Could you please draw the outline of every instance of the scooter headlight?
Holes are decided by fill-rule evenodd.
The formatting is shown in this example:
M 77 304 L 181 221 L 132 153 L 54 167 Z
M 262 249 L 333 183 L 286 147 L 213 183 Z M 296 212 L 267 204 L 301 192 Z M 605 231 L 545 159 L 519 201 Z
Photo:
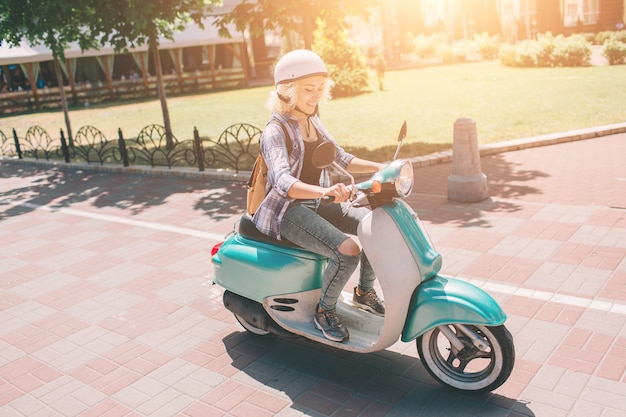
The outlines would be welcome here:
M 409 196 L 412 190 L 414 183 L 414 173 L 411 162 L 407 160 L 403 162 L 399 169 L 399 173 L 395 181 L 395 185 L 396 191 L 400 197 L 405 197 Z

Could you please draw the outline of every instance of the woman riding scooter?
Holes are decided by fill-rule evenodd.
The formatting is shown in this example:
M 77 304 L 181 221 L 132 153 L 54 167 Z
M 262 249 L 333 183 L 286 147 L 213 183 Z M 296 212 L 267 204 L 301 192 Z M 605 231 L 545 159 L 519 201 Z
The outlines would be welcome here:
M 382 164 L 358 158 L 346 152 L 335 142 L 318 115 L 318 105 L 330 96 L 331 81 L 322 58 L 310 50 L 294 50 L 283 56 L 275 66 L 274 77 L 276 90 L 272 92 L 267 104 L 272 113 L 270 121 L 264 130 L 260 142 L 261 152 L 267 164 L 269 193 L 254 215 L 252 220 L 259 231 L 274 238 L 287 240 L 303 248 L 330 258 L 323 276 L 321 296 L 316 311 L 312 312 L 314 324 L 328 340 L 343 342 L 349 338 L 349 331 L 336 314 L 336 304 L 343 288 L 360 262 L 361 266 L 358 286 L 354 288 L 353 304 L 374 314 L 382 316 L 385 312 L 384 306 L 373 287 L 375 276 L 368 260 L 355 240 L 345 234 L 356 234 L 358 224 L 370 209 L 349 207 L 347 201 L 350 195 L 350 189 L 343 183 L 333 184 L 329 170 L 316 168 L 312 161 L 313 150 L 322 142 L 331 142 L 336 148 L 335 162 L 351 173 L 374 173 L 383 168 Z M 334 202 L 322 204 L 322 199 L 330 198 Z
M 506 315 L 495 299 L 482 289 L 462 279 L 441 274 L 442 256 L 436 249 L 419 217 L 405 200 L 411 194 L 414 183 L 414 171 L 410 160 L 396 159 L 407 130 L 405 122 L 400 130 L 394 159 L 364 181 L 357 182 L 342 166 L 358 171 L 377 164 L 358 160 L 345 152 L 333 142 L 315 113 L 326 80 L 317 83 L 307 77 L 291 83 L 291 91 L 283 91 L 279 82 L 276 92 L 292 103 L 291 112 L 275 112 L 261 140 L 262 152 L 270 165 L 268 195 L 252 219 L 246 214 L 235 222 L 233 230 L 210 251 L 214 268 L 214 283 L 224 288 L 223 303 L 245 330 L 259 337 L 271 334 L 287 338 L 300 337 L 354 353 L 369 353 L 383 350 L 399 342 L 416 342 L 419 359 L 433 378 L 446 386 L 465 392 L 489 392 L 501 386 L 511 374 L 515 361 L 513 337 L 505 326 Z M 382 317 L 375 316 L 363 308 L 353 308 L 354 303 L 342 293 L 340 299 L 335 298 L 356 265 L 360 251 L 350 252 L 357 243 L 336 230 L 326 218 L 336 222 L 340 230 L 348 230 L 342 219 L 351 227 L 357 222 L 356 233 L 363 251 L 360 286 L 371 284 L 375 271 L 377 287 L 389 302 Z M 314 175 L 320 185 L 305 176 L 307 160 L 307 128 L 320 136 L 310 164 L 321 169 Z M 329 186 L 328 166 L 350 178 L 350 196 L 346 202 L 344 185 Z M 319 199 L 325 196 L 337 197 L 338 204 L 320 204 Z M 375 292 L 369 292 L 375 302 L 368 306 L 372 310 L 381 305 Z M 298 72 L 293 70 L 286 74 L 297 79 Z M 352 207 L 367 206 L 365 213 Z M 304 82 L 297 94 L 298 81 Z M 358 292 L 352 295 L 359 302 Z M 282 237 L 282 243 L 273 237 Z

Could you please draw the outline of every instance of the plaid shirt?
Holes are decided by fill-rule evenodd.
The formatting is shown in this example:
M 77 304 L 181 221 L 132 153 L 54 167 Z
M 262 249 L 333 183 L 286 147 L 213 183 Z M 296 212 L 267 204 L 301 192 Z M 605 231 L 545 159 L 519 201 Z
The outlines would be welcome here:
M 261 152 L 268 167 L 267 190 L 268 194 L 257 210 L 252 219 L 258 230 L 265 234 L 280 240 L 280 225 L 284 214 L 290 202 L 295 201 L 288 196 L 288 191 L 295 182 L 299 181 L 303 165 L 304 153 L 304 144 L 297 120 L 293 115 L 274 112 L 263 132 L 260 141 Z M 323 141 L 333 143 L 337 149 L 335 160 L 341 167 L 346 168 L 354 156 L 343 150 L 333 139 L 317 115 L 310 119 Z M 329 187 L 333 184 L 330 169 L 323 169 L 320 178 L 320 186 Z M 280 126 L 276 121 L 284 125 L 291 138 L 292 148 L 289 154 L 286 148 L 286 139 Z

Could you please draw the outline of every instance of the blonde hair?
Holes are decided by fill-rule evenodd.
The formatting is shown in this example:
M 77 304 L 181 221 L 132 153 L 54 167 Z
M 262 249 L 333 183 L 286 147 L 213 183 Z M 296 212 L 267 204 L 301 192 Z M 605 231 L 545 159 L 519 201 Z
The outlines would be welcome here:
M 301 83 L 294 81 L 293 82 L 283 83 L 277 85 L 275 90 L 272 90 L 265 106 L 272 112 L 289 113 L 296 108 L 297 96 Z M 330 78 L 326 77 L 323 90 L 321 104 L 331 99 L 331 90 L 334 83 Z M 279 95 L 287 100 L 288 101 L 284 101 L 279 98 Z

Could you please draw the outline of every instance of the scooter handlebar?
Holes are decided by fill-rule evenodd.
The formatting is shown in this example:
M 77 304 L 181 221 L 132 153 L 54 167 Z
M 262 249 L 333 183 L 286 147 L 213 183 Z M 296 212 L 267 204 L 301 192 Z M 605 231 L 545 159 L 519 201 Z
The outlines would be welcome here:
M 350 191 L 350 195 L 348 199 L 349 203 L 355 200 L 359 191 L 354 187 L 352 185 L 348 185 L 347 187 Z M 322 205 L 323 204 L 327 204 L 331 203 L 335 201 L 335 196 L 330 195 L 326 195 L 321 198 Z

